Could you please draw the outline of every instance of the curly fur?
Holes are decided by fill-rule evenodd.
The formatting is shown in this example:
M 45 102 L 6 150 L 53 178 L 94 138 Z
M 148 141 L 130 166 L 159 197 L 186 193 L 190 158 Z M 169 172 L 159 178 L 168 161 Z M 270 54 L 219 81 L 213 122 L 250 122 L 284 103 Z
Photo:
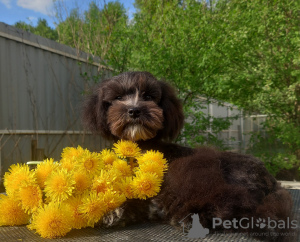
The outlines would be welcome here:
M 143 201 L 133 199 L 126 202 L 122 208 L 122 212 L 111 213 L 104 221 L 108 226 L 120 223 L 136 222 L 159 219 L 179 227 L 179 221 L 191 213 L 198 213 L 202 225 L 207 228 L 212 228 L 212 219 L 217 217 L 225 220 L 229 220 L 249 217 L 265 219 L 269 218 L 277 221 L 291 218 L 292 202 L 290 194 L 284 189 L 280 185 L 268 172 L 261 161 L 251 156 L 227 152 L 222 152 L 212 148 L 204 147 L 193 149 L 168 142 L 177 137 L 183 125 L 184 119 L 181 102 L 176 96 L 174 89 L 168 84 L 162 81 L 158 81 L 154 76 L 146 72 L 127 72 L 105 80 L 95 87 L 93 92 L 84 103 L 83 112 L 83 121 L 85 126 L 92 131 L 98 132 L 105 138 L 115 140 L 121 139 L 134 140 L 144 150 L 154 149 L 163 152 L 169 163 L 169 169 L 165 176 L 161 191 L 156 197 Z M 269 235 L 266 239 L 275 240 L 282 240 L 291 238 Z M 260 228 L 257 232 L 264 232 Z M 281 230 L 276 232 L 285 232 Z

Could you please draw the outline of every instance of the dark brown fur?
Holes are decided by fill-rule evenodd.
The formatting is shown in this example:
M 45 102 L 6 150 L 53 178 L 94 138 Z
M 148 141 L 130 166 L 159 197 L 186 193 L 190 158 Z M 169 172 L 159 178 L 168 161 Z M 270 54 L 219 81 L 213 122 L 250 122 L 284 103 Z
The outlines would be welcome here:
M 106 80 L 95 87 L 94 92 L 85 102 L 83 112 L 83 120 L 86 127 L 93 131 L 99 132 L 103 137 L 114 140 L 123 139 L 129 139 L 137 142 L 143 150 L 153 149 L 163 152 L 169 163 L 169 169 L 165 176 L 161 192 L 155 197 L 146 201 L 130 200 L 116 213 L 112 213 L 104 219 L 104 223 L 111 225 L 121 222 L 134 222 L 158 219 L 179 226 L 179 221 L 191 213 L 198 213 L 203 227 L 212 228 L 212 219 L 217 217 L 225 220 L 240 219 L 245 217 L 259 219 L 285 220 L 291 216 L 292 202 L 290 194 L 278 184 L 274 177 L 269 174 L 262 162 L 255 158 L 250 156 L 228 152 L 223 152 L 210 148 L 205 147 L 193 149 L 166 142 L 175 139 L 183 126 L 184 120 L 181 103 L 175 94 L 174 90 L 169 84 L 157 80 L 148 72 L 128 72 Z M 268 239 L 281 240 L 288 238 L 267 236 Z M 276 232 L 287 232 L 283 229 Z M 264 232 L 261 228 L 257 232 Z

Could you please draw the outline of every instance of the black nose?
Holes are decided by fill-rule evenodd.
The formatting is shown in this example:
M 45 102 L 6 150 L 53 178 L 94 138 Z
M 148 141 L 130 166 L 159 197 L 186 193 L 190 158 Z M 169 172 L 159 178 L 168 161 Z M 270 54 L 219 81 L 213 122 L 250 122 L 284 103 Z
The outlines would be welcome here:
M 129 110 L 128 108 L 128 113 L 131 118 L 138 118 L 140 115 L 140 110 L 137 108 L 130 108 Z

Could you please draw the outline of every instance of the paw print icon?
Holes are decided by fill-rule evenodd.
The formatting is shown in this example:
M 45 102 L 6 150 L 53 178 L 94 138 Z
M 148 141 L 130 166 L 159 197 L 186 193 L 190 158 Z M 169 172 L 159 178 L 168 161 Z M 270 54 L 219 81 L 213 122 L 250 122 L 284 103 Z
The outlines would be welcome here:
M 266 223 L 265 219 L 258 218 L 257 220 L 256 218 L 256 226 L 262 229 L 266 227 Z

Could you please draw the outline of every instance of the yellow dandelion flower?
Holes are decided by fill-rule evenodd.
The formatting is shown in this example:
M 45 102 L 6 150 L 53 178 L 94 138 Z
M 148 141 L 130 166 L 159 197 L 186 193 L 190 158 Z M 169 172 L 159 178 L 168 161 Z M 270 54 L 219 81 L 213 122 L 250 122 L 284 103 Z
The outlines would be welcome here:
M 113 177 L 109 172 L 102 170 L 99 176 L 97 176 L 93 179 L 92 186 L 92 190 L 97 192 L 98 195 L 100 192 L 104 192 L 108 190 L 113 188 L 112 183 L 115 181 L 116 177 Z
M 9 168 L 9 172 L 6 172 L 4 176 L 4 184 L 6 191 L 7 195 L 13 196 L 18 190 L 20 186 L 21 185 L 25 183 L 32 184 L 34 184 L 36 180 L 35 175 L 33 171 L 30 171 L 29 166 L 24 164 L 16 164 L 18 165 L 13 165 Z
M 73 228 L 78 229 L 80 229 L 88 226 L 88 218 L 83 215 L 83 214 L 79 212 L 79 208 L 83 203 L 82 199 L 82 195 L 78 195 L 80 196 L 73 196 L 69 198 L 65 203 L 69 205 L 72 212 L 73 220 Z
M 74 169 L 76 164 L 76 160 L 75 158 L 72 158 L 68 159 L 62 159 L 60 162 L 60 167 L 69 171 L 75 170 Z
M 90 193 L 86 193 L 82 200 L 83 204 L 79 207 L 79 212 L 83 214 L 84 217 L 88 219 L 88 226 L 94 227 L 95 223 L 97 223 L 103 216 L 107 209 L 107 206 L 103 199 L 103 193 L 100 193 L 100 197 L 95 191 L 91 191 Z
M 43 201 L 42 196 L 42 192 L 40 188 L 37 184 L 24 184 L 19 188 L 18 195 L 18 199 L 20 200 L 22 208 L 23 208 L 25 212 L 30 213 L 32 213 L 36 211 L 38 207 L 42 205 Z
M 18 200 L 14 197 L 11 197 L 0 194 L 0 226 L 14 226 L 27 224 L 29 221 L 30 217 L 21 207 Z
M 104 164 L 101 158 L 100 154 L 86 150 L 84 152 L 79 159 L 77 165 L 76 163 L 76 168 L 80 169 L 79 170 L 87 172 L 89 175 L 94 176 L 100 174 L 101 169 L 104 167 Z
M 116 169 L 112 169 L 112 168 L 108 170 L 107 171 L 108 175 L 109 173 L 109 179 L 114 182 L 119 180 L 123 178 L 123 177 L 122 173 L 118 170 Z
M 122 158 L 132 157 L 136 157 L 140 156 L 140 151 L 141 151 L 137 144 L 131 141 L 119 140 L 118 142 L 114 144 L 114 146 L 113 150 L 115 151 L 116 155 Z
M 45 182 L 45 187 L 44 191 L 47 198 L 48 198 L 52 201 L 60 202 L 65 200 L 72 195 L 75 185 L 73 174 L 64 169 L 60 169 L 52 173 Z
M 106 212 L 111 211 L 121 206 L 126 200 L 126 196 L 115 191 L 114 191 L 109 190 L 105 192 L 103 196 L 103 199 L 107 207 Z
M 75 194 L 81 194 L 91 187 L 92 183 L 92 181 L 89 175 L 85 172 L 77 170 L 76 169 L 73 173 L 73 175 L 75 183 Z
M 145 173 L 137 172 L 135 177 L 133 178 L 132 185 L 133 192 L 135 197 L 141 199 L 145 199 L 148 197 L 153 197 L 153 196 L 157 195 L 160 190 L 160 186 L 162 181 L 156 174 L 152 173 Z
M 49 175 L 57 169 L 58 165 L 58 164 L 53 162 L 55 161 L 51 158 L 52 159 L 47 159 L 42 162 L 43 163 L 38 164 L 35 170 L 35 174 L 36 176 L 37 182 L 41 189 L 44 189 L 45 187 L 45 182 Z
M 119 159 L 113 162 L 112 170 L 113 169 L 115 169 L 119 171 L 122 175 L 122 177 L 124 177 L 131 176 L 132 174 L 131 166 L 127 164 L 127 162 L 123 160 Z
M 122 193 L 129 199 L 135 198 L 134 197 L 134 195 L 132 187 L 132 177 L 127 177 L 123 179 L 117 184 L 117 186 L 116 187 L 118 191 Z
M 106 149 L 104 149 L 101 151 L 101 155 L 102 161 L 103 161 L 105 165 L 112 165 L 114 161 L 118 159 L 118 158 L 114 152 L 110 150 Z
M 34 230 L 44 238 L 56 238 L 64 236 L 72 229 L 73 219 L 72 212 L 69 206 L 66 204 L 54 203 L 52 202 L 39 208 L 36 213 L 33 214 L 31 223 L 28 227 L 29 229 Z
M 159 178 L 163 178 L 164 170 L 165 170 L 165 166 L 158 163 L 150 162 L 145 162 L 141 164 L 140 165 L 138 170 L 143 173 L 155 173 L 158 177 Z
M 156 151 L 151 150 L 149 151 L 148 151 L 144 154 L 141 156 L 137 158 L 138 164 L 140 165 L 146 162 L 155 163 L 163 167 L 164 170 L 167 170 L 168 167 L 167 160 L 164 158 L 163 153 Z
M 67 147 L 63 149 L 61 156 L 62 160 L 67 160 L 75 158 L 79 158 L 84 152 L 85 150 L 80 146 L 76 147 L 78 148 L 71 147 Z

